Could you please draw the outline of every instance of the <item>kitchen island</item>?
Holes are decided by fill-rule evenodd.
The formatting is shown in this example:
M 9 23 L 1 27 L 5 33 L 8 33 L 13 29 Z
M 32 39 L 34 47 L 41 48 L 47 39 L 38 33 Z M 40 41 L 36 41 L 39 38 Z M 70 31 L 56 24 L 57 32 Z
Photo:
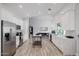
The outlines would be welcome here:
M 72 56 L 76 55 L 76 42 L 75 38 L 73 39 L 68 38 L 64 37 L 60 37 L 55 35 L 52 35 L 52 39 L 53 45 L 54 43 L 56 47 L 61 51 L 62 51 L 63 55 L 66 56 Z

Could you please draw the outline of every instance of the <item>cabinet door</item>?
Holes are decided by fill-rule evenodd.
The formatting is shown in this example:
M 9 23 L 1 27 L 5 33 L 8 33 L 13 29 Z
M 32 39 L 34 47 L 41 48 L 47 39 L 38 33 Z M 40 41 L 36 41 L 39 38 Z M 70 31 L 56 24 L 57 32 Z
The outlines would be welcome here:
M 69 56 L 76 55 L 76 40 L 74 39 L 64 39 L 63 42 L 63 54 Z

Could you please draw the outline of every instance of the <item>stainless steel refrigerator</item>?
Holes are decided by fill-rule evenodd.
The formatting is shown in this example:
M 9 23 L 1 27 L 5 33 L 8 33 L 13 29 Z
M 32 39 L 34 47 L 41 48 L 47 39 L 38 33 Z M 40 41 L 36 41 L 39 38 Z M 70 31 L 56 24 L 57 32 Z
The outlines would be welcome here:
M 11 56 L 15 54 L 16 52 L 16 24 L 6 21 L 3 21 L 2 19 L 1 24 L 1 55 L 4 56 Z

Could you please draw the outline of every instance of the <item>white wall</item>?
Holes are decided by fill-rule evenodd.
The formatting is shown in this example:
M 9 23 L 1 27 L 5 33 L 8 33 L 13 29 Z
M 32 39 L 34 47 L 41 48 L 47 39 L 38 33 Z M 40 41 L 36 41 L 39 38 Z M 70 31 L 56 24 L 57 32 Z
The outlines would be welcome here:
M 75 15 L 76 15 L 75 19 L 75 23 L 76 33 L 76 39 L 77 47 L 76 45 L 77 50 L 76 53 L 79 57 L 79 36 L 78 38 L 79 32 L 79 4 L 76 4 L 76 11 Z
M 38 17 L 34 17 L 30 18 L 30 25 L 33 26 L 33 31 L 34 35 L 39 32 L 40 32 L 40 27 L 48 27 L 48 31 L 46 32 L 51 32 L 51 28 L 54 21 L 53 17 L 51 16 L 36 16 Z M 53 21 L 52 22 L 52 20 L 53 20 Z
M 64 7 L 61 11 L 54 16 L 54 18 L 56 21 L 57 24 L 58 22 L 62 24 L 62 27 L 66 30 L 74 30 L 75 29 L 74 24 L 75 24 L 74 21 L 75 17 L 74 19 L 75 9 L 75 4 L 68 4 L 68 5 Z
M 25 41 L 29 39 L 29 18 L 28 17 L 25 19 L 23 19 L 23 26 L 24 30 L 23 28 L 23 33 L 24 37 L 23 35 L 23 41 Z

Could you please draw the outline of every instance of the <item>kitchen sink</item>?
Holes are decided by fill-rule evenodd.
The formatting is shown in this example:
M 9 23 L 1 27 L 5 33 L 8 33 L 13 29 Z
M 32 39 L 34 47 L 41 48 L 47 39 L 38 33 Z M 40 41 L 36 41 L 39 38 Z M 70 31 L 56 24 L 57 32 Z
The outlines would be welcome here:
M 67 38 L 73 39 L 75 37 L 71 36 L 64 36 Z

